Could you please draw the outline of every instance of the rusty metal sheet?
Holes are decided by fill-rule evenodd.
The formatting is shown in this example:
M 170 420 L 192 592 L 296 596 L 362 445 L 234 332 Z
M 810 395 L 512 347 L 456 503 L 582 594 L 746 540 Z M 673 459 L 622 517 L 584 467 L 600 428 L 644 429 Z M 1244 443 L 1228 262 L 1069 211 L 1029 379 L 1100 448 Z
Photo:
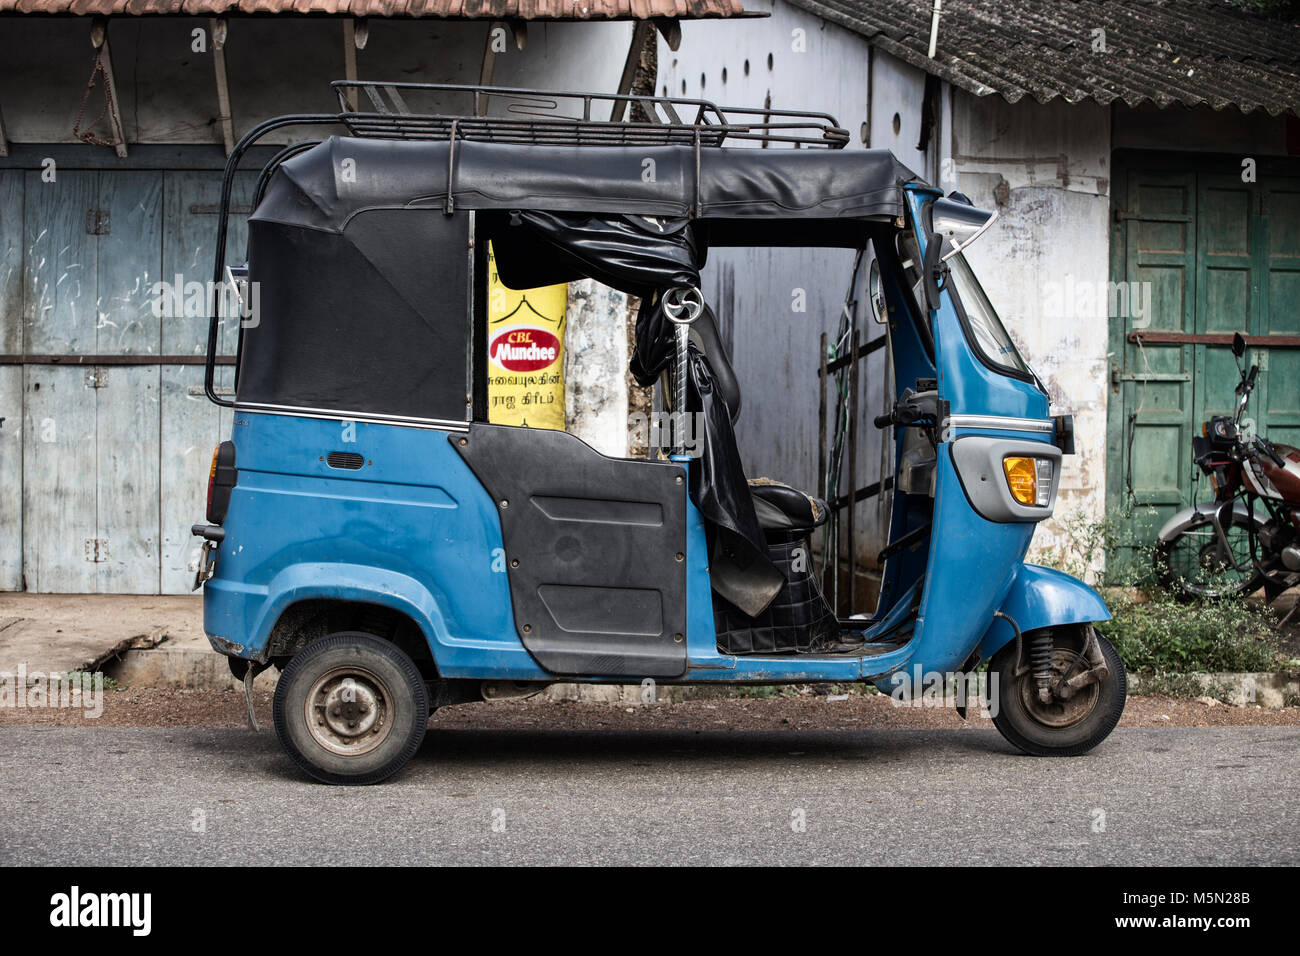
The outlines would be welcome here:
M 205 16 L 249 14 L 343 15 L 366 17 L 465 19 L 580 20 L 642 20 L 656 17 L 690 19 L 746 16 L 741 0 L 0 0 L 0 14 L 54 14 L 122 16 L 170 15 L 175 16 Z

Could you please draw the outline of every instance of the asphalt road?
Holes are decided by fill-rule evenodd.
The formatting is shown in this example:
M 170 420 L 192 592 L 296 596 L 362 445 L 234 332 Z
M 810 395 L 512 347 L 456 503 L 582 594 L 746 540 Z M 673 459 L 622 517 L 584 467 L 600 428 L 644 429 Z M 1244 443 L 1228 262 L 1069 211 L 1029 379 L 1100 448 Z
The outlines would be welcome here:
M 1300 733 L 1294 728 L 1120 729 L 1092 755 L 1064 761 L 1020 757 L 992 731 L 746 732 L 587 732 L 431 730 L 423 749 L 401 775 L 376 788 L 330 788 L 302 779 L 268 731 L 133 728 L 9 727 L 0 730 L 0 864 L 563 864 L 600 863 L 655 864 L 1300 864 Z

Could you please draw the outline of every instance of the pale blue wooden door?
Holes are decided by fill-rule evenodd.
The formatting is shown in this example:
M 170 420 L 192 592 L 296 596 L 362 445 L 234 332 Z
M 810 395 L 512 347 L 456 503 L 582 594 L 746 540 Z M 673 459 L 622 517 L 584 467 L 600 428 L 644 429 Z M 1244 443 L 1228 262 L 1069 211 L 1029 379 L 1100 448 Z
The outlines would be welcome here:
M 14 364 L 0 365 L 0 590 L 17 590 L 22 588 L 22 483 L 23 439 L 22 366 Z M 0 354 L 17 355 L 22 348 L 23 225 L 24 173 L 20 170 L 0 170 Z
M 0 171 L 0 355 L 59 356 L 61 361 L 0 365 L 0 477 L 7 491 L 0 502 L 0 588 L 52 592 L 178 593 L 189 590 L 196 554 L 187 529 L 202 517 L 208 460 L 230 423 L 203 397 L 201 364 L 177 364 L 172 356 L 201 357 L 206 340 L 206 313 L 184 304 L 206 300 L 222 175 L 215 171 L 122 171 L 60 170 L 51 184 L 37 171 Z M 244 223 L 254 177 L 246 175 L 237 184 L 229 262 L 242 261 L 246 239 Z M 155 308 L 158 282 L 174 284 L 180 276 L 180 310 Z M 238 319 L 223 331 L 223 350 L 233 354 Z M 104 364 L 79 364 L 79 356 L 131 357 Z M 230 368 L 224 368 L 218 384 L 229 389 Z

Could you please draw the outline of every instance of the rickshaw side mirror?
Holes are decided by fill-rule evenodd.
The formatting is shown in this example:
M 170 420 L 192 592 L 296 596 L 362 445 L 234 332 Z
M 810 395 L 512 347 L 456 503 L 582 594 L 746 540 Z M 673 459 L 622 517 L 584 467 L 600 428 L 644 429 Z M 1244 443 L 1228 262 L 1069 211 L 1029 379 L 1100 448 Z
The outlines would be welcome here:
M 867 292 L 873 318 L 876 323 L 882 325 L 887 324 L 887 305 L 883 285 L 879 260 L 872 258 L 868 272 L 868 285 Z
M 931 233 L 940 237 L 948 243 L 949 249 L 942 257 L 945 261 L 965 249 L 987 232 L 999 216 L 996 210 L 985 210 L 974 207 L 969 198 L 959 193 L 954 193 L 949 196 L 935 200 L 930 206 Z
M 1247 344 L 1243 335 L 1239 332 L 1234 334 L 1231 348 L 1234 355 L 1237 359 L 1242 358 L 1245 353 Z

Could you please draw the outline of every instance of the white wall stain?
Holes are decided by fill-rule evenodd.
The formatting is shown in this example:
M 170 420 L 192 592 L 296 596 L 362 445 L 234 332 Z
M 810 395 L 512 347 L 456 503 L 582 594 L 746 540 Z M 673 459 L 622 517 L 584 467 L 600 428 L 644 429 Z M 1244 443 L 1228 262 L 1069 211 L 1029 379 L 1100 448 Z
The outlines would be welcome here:
M 1040 557 L 1063 542 L 1064 522 L 1078 513 L 1098 522 L 1105 517 L 1105 469 L 1109 322 L 1104 313 L 1093 317 L 1047 314 L 1053 291 L 1068 283 L 1105 285 L 1109 278 L 1109 112 L 1092 104 L 1007 104 L 996 97 L 980 99 L 954 92 L 954 155 L 959 187 L 979 206 L 999 209 L 1000 217 L 988 234 L 972 247 L 967 255 L 1020 350 L 1048 388 L 1054 412 L 1075 415 L 1077 454 L 1065 458 L 1055 518 L 1038 526 L 1030 555 Z

